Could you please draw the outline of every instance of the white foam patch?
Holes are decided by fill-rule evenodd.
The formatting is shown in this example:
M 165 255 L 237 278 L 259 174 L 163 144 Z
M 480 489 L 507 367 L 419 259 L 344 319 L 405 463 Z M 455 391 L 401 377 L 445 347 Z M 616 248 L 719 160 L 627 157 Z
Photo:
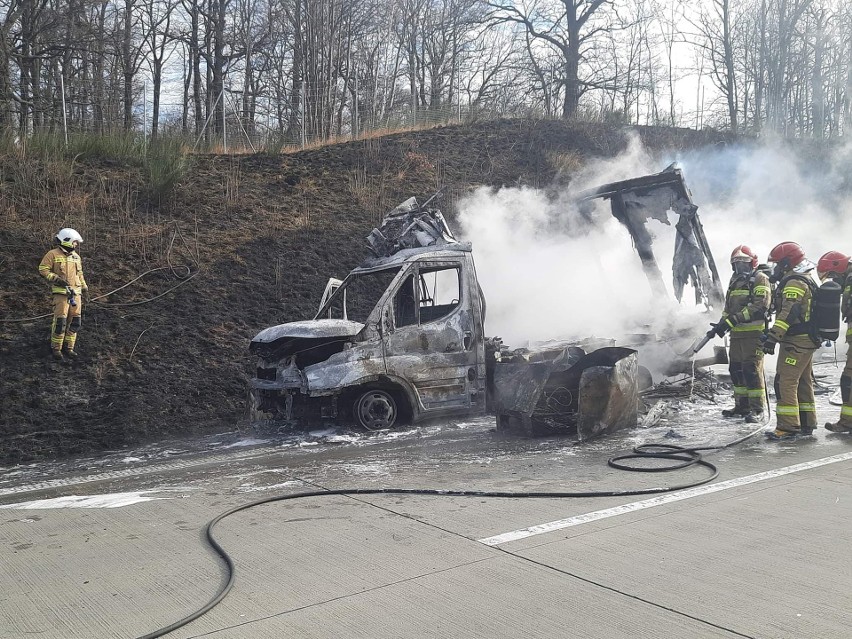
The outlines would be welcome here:
M 246 438 L 232 443 L 223 447 L 226 448 L 234 448 L 268 444 L 268 440 L 259 439 L 253 438 Z
M 356 436 L 348 435 L 332 435 L 325 439 L 326 443 L 357 443 L 360 438 Z
M 265 491 L 289 487 L 297 485 L 303 485 L 303 482 L 299 481 L 285 481 L 287 482 L 264 486 L 258 486 L 246 484 L 239 487 L 240 492 L 256 492 Z
M 38 500 L 5 505 L 0 506 L 0 509 L 39 509 L 86 508 L 116 508 L 164 498 L 160 497 L 152 497 L 147 495 L 157 491 L 141 491 L 137 492 L 116 493 L 101 495 L 78 496 L 74 495 L 42 500 Z
M 344 473 L 348 475 L 388 476 L 390 475 L 387 465 L 380 463 L 366 463 L 362 464 L 350 463 L 346 463 L 339 466 Z
M 336 430 L 331 428 L 325 429 L 319 430 L 309 431 L 308 435 L 312 437 L 318 437 L 316 438 L 332 436 L 336 434 Z

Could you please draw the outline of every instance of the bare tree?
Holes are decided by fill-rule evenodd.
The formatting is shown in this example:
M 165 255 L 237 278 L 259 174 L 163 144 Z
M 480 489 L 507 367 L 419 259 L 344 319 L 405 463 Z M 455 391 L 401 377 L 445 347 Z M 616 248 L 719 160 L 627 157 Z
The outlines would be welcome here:
M 158 132 L 159 124 L 160 104 L 164 66 L 171 51 L 171 46 L 175 38 L 171 30 L 171 19 L 176 7 L 177 0 L 142 0 L 141 23 L 143 27 L 142 31 L 146 48 L 145 58 L 149 65 L 152 76 L 152 115 L 151 136 L 152 140 L 156 139 Z
M 726 105 L 728 126 L 733 133 L 739 132 L 739 105 L 735 51 L 738 45 L 735 40 L 739 27 L 738 20 L 739 16 L 734 14 L 732 0 L 709 0 L 709 3 L 702 5 L 696 18 L 692 19 L 687 16 L 687 20 L 696 30 L 695 45 L 702 53 L 710 69 L 710 76 L 714 85 L 719 91 Z
M 596 24 L 592 19 L 595 14 L 612 5 L 612 0 L 533 0 L 529 2 L 487 2 L 492 11 L 491 19 L 496 22 L 511 22 L 523 25 L 533 40 L 538 41 L 556 49 L 561 54 L 562 72 L 558 82 L 564 89 L 562 117 L 567 118 L 574 117 L 578 110 L 580 98 L 587 86 L 580 74 L 583 47 L 598 34 L 607 30 L 606 24 Z

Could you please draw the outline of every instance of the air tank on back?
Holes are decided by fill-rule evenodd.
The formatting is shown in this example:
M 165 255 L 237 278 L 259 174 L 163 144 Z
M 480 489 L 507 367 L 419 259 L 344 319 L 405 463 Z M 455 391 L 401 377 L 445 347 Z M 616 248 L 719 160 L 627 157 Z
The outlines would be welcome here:
M 836 341 L 840 334 L 840 316 L 842 287 L 832 280 L 828 280 L 817 289 L 814 298 L 814 317 L 820 340 Z

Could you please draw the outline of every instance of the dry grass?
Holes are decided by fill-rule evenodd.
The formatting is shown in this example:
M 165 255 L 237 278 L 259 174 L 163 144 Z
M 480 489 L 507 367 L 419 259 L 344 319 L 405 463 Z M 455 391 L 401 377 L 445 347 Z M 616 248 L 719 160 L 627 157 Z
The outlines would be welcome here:
M 357 141 L 364 141 L 368 152 L 368 156 L 376 157 L 379 152 L 381 138 L 393 134 L 430 130 L 446 125 L 446 123 L 438 122 L 428 122 L 424 124 L 395 127 L 387 127 L 372 129 L 353 136 L 349 134 L 320 139 L 307 140 L 305 144 L 286 144 L 278 140 L 268 143 L 262 151 L 268 154 L 291 154 L 300 152 L 304 150 L 314 150 L 329 146 Z M 252 150 L 247 147 L 236 147 L 229 145 L 227 154 L 251 154 Z M 215 145 L 210 148 L 208 152 L 225 154 L 224 146 Z
M 349 189 L 352 196 L 362 209 L 370 213 L 372 222 L 376 225 L 380 225 L 384 215 L 390 207 L 388 200 L 388 175 L 384 170 L 378 175 L 370 175 L 365 166 L 350 172 L 349 181 Z
M 554 170 L 557 181 L 564 177 L 570 177 L 580 170 L 584 164 L 583 158 L 579 153 L 570 152 L 549 152 L 547 158 L 550 165 Z
M 240 176 L 241 168 L 239 159 L 235 159 L 230 162 L 229 172 L 225 174 L 223 188 L 224 192 L 223 203 L 226 212 L 234 208 L 238 203 L 240 191 Z

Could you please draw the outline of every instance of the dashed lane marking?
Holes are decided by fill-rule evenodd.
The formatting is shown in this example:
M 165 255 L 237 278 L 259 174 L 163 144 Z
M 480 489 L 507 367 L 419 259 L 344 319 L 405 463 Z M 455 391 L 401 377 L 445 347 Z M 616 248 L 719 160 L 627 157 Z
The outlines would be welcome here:
M 824 466 L 852 459 L 852 452 L 850 452 L 734 479 L 661 495 L 648 499 L 558 520 L 508 532 L 477 540 L 487 546 L 497 546 L 522 539 L 595 521 L 717 492 Z

